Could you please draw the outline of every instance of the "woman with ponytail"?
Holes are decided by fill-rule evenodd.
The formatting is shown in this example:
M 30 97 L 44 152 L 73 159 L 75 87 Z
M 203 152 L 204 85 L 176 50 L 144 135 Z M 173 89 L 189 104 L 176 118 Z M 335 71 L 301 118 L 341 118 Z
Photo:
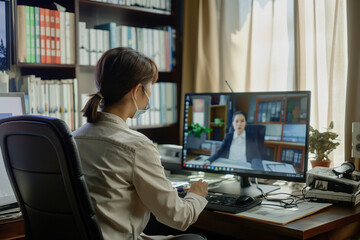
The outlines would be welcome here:
M 96 66 L 95 82 L 98 90 L 90 99 L 82 111 L 87 119 L 87 123 L 74 132 L 74 135 L 80 155 L 84 174 L 103 234 L 104 239 L 200 239 L 206 239 L 200 235 L 187 234 L 179 236 L 147 236 L 141 232 L 146 227 L 151 211 L 159 221 L 175 229 L 186 230 L 191 224 L 195 222 L 207 203 L 206 198 L 208 185 L 204 182 L 199 181 L 192 184 L 186 198 L 179 198 L 177 192 L 165 176 L 163 168 L 160 162 L 160 156 L 156 147 L 146 136 L 128 127 L 125 121 L 129 118 L 135 118 L 150 108 L 149 101 L 151 94 L 151 85 L 157 81 L 158 75 L 158 69 L 153 61 L 133 49 L 120 47 L 108 50 L 99 60 Z

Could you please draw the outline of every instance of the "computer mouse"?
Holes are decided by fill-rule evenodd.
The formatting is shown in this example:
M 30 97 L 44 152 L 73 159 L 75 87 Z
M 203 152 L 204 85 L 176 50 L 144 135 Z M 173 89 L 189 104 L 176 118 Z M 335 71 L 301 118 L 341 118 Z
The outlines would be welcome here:
M 243 195 L 239 197 L 236 199 L 236 204 L 240 204 L 249 203 L 255 200 L 254 199 L 254 198 L 249 196 Z

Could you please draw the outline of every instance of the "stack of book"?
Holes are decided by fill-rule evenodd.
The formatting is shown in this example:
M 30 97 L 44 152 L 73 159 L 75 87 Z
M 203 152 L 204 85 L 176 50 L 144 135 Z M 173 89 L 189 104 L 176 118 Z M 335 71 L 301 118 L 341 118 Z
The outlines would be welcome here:
M 282 101 L 280 100 L 277 100 L 273 101 L 265 101 L 259 102 L 257 117 L 257 122 L 280 122 L 281 113 L 282 107 Z
M 25 100 L 26 112 L 27 114 L 48 116 L 61 119 L 65 121 L 72 130 L 76 129 L 79 125 L 78 114 L 79 116 L 78 103 L 78 84 L 77 79 L 46 80 L 44 80 L 34 75 L 27 75 L 17 79 L 14 78 L 10 80 L 10 92 L 25 92 Z
M 86 22 L 79 22 L 79 61 L 80 65 L 90 65 L 94 66 L 103 53 L 109 49 L 122 46 L 123 47 L 129 47 L 141 52 L 145 55 L 154 60 L 160 71 L 169 71 L 173 69 L 175 65 L 175 59 L 174 55 L 175 49 L 175 31 L 172 27 L 167 27 L 159 29 L 139 28 L 130 26 L 116 25 L 116 23 L 112 22 L 96 26 L 93 28 L 86 28 Z
M 137 119 L 128 119 L 127 124 L 133 127 L 149 126 L 160 125 L 165 125 L 175 123 L 177 122 L 177 88 L 175 83 L 165 82 L 157 82 L 152 87 L 152 93 L 150 99 L 150 109 L 147 111 Z
M 109 3 L 114 4 L 132 6 L 137 6 L 146 8 L 163 10 L 167 11 L 171 11 L 171 0 L 91 0 L 93 1 Z
M 75 18 L 73 13 L 54 10 L 31 6 L 17 5 L 17 12 L 18 34 L 18 62 L 23 63 L 36 63 L 59 64 L 75 64 Z

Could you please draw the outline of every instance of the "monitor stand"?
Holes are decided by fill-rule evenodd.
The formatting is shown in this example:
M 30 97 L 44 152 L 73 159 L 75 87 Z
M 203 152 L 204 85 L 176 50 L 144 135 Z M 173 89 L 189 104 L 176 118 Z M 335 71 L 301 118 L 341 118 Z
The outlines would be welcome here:
M 256 187 L 256 184 L 252 184 L 248 177 L 246 177 L 236 176 L 237 180 L 236 181 L 228 182 L 224 182 L 222 183 L 218 186 L 209 188 L 209 192 L 216 192 L 229 194 L 240 195 L 245 195 L 253 197 L 261 196 L 262 192 Z M 258 184 L 258 187 L 261 188 L 264 194 L 280 189 L 280 187 L 276 186 L 262 184 Z

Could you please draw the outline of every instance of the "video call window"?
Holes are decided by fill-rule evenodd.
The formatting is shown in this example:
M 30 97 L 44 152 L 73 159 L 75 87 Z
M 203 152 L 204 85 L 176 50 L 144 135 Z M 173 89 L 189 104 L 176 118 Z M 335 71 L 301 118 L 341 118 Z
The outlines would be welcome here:
M 284 92 L 279 94 L 259 93 L 225 93 L 191 94 L 186 95 L 185 102 L 183 165 L 186 168 L 201 168 L 213 171 L 224 171 L 229 172 L 243 170 L 264 173 L 285 174 L 289 176 L 304 176 L 305 149 L 308 125 L 308 94 L 304 93 Z M 196 134 L 195 131 L 202 132 Z

